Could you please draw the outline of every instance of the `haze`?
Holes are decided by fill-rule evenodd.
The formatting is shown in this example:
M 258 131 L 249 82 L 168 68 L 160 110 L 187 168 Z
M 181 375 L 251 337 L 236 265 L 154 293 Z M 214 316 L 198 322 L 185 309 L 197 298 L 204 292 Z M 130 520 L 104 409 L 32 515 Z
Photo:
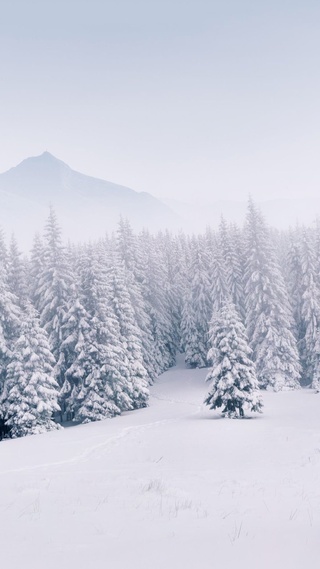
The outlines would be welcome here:
M 318 153 L 320 141 L 319 114 L 320 4 L 314 0 L 260 2 L 227 0 L 223 2 L 196 0 L 150 2 L 141 0 L 73 1 L 5 0 L 0 7 L 0 122 L 1 126 L 0 171 L 5 171 L 27 157 L 49 150 L 76 170 L 164 198 L 188 201 L 244 200 L 250 192 L 257 200 L 317 195 L 320 171 Z

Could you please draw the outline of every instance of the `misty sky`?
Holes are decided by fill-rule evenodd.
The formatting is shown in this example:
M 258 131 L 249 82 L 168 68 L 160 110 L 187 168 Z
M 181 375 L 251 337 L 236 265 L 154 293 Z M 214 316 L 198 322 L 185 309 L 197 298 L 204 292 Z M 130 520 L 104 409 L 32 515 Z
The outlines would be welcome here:
M 46 149 L 77 170 L 162 197 L 190 200 L 246 199 L 249 192 L 257 199 L 318 194 L 320 175 L 320 0 L 242 0 L 100 0 L 1 0 L 0 8 L 0 172 L 5 171 L 28 156 L 40 154 Z

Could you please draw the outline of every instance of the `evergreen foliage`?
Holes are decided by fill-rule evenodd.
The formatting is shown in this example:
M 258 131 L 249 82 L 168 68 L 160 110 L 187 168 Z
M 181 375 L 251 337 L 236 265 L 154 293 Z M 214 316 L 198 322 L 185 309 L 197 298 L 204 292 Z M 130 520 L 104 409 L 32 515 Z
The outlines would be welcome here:
M 60 405 L 62 419 L 69 413 L 78 421 L 86 422 L 104 419 L 148 405 L 149 386 L 164 371 L 174 364 L 177 350 L 184 351 L 186 366 L 204 367 L 212 363 L 212 387 L 207 404 L 220 406 L 226 415 L 241 415 L 246 405 L 254 410 L 256 388 L 255 369 L 259 387 L 276 390 L 295 389 L 302 383 L 320 391 L 320 228 L 300 228 L 280 233 L 269 229 L 251 200 L 244 229 L 227 224 L 223 219 L 217 231 L 207 227 L 203 235 L 189 237 L 181 233 L 175 236 L 166 231 L 157 235 L 144 231 L 136 236 L 127 220 L 120 220 L 117 232 L 94 243 L 64 246 L 58 221 L 52 208 L 43 236 L 36 236 L 30 258 L 23 257 L 13 237 L 8 247 L 0 232 L 0 418 L 4 418 L 16 436 L 53 428 L 52 415 Z M 27 397 L 26 382 L 33 370 L 26 354 L 35 345 L 34 332 L 47 356 L 40 357 L 44 367 L 36 369 L 34 388 L 39 407 L 48 410 L 39 417 Z M 223 347 L 232 349 L 222 362 Z M 243 328 L 244 322 L 247 329 L 249 348 Z M 29 423 L 25 420 L 29 412 L 34 416 Z M 232 385 L 231 376 L 240 383 Z M 51 394 L 48 401 L 47 388 Z
M 57 424 L 53 420 L 53 413 L 59 410 L 58 399 L 58 385 L 53 376 L 54 359 L 51 353 L 46 332 L 40 326 L 38 316 L 32 307 L 28 305 L 24 313 L 21 326 L 20 335 L 11 354 L 10 361 L 6 370 L 6 378 L 4 390 L 1 399 L 4 420 L 10 428 L 12 437 L 17 437 L 41 433 L 58 428 Z
M 250 357 L 252 352 L 248 345 L 244 327 L 232 303 L 227 301 L 214 316 L 210 325 L 210 340 L 212 346 L 209 353 L 209 358 L 215 363 L 206 380 L 211 382 L 211 387 L 205 402 L 212 409 L 222 408 L 222 415 L 231 418 L 243 417 L 246 409 L 256 412 L 261 412 L 262 402 L 259 393 L 254 364 Z
M 260 213 L 251 200 L 248 209 L 247 221 L 245 231 L 245 241 L 246 263 L 245 269 L 246 323 L 249 340 L 253 353 L 259 383 L 262 388 L 271 388 L 275 390 L 299 388 L 300 372 L 301 371 L 296 341 L 292 332 L 293 324 L 292 314 L 284 281 L 273 250 L 268 229 Z
M 192 367 L 205 367 L 208 362 L 207 357 L 209 345 L 209 323 L 212 312 L 212 299 L 209 275 L 209 259 L 205 245 L 205 241 L 197 242 L 194 238 L 191 243 L 191 261 L 189 270 L 190 278 L 190 292 L 185 295 L 182 321 L 182 325 L 186 355 L 186 363 Z

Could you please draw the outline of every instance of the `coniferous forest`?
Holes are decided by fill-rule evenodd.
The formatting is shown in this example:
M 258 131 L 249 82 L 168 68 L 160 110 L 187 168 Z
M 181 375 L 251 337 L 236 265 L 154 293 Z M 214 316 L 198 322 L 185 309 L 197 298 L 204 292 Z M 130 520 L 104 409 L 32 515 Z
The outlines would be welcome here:
M 112 417 L 148 405 L 148 388 L 158 376 L 174 364 L 177 352 L 184 353 L 187 367 L 210 367 L 206 404 L 228 416 L 243 416 L 243 407 L 247 405 L 251 411 L 260 411 L 262 406 L 260 390 L 291 390 L 309 386 L 318 391 L 320 376 L 320 226 L 299 227 L 281 233 L 268 227 L 255 204 L 250 200 L 243 228 L 228 224 L 223 218 L 218 229 L 205 228 L 201 235 L 172 234 L 166 231 L 154 235 L 147 231 L 135 235 L 126 219 L 120 219 L 117 232 L 103 236 L 100 241 L 82 244 L 64 243 L 56 213 L 51 210 L 42 235 L 36 235 L 29 257 L 22 254 L 13 236 L 8 244 L 2 236 L 0 246 L 0 432 L 15 437 L 57 429 L 64 421 L 89 422 Z

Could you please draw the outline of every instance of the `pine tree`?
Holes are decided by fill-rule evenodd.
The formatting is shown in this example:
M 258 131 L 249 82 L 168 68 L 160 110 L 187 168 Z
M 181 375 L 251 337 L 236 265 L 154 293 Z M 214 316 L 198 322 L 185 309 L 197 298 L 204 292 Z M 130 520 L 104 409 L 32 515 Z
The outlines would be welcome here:
M 88 373 L 90 358 L 91 337 L 90 328 L 90 318 L 81 301 L 79 292 L 73 286 L 64 319 L 61 327 L 62 337 L 62 341 L 59 350 L 59 366 L 63 373 L 64 380 L 61 388 L 60 395 L 61 407 L 65 412 L 73 415 L 77 412 L 78 404 L 78 397 L 82 381 Z
M 174 364 L 177 349 L 176 340 L 172 326 L 170 310 L 165 284 L 166 276 L 166 270 L 163 257 L 157 244 L 157 240 L 146 231 L 140 235 L 139 242 L 142 254 L 139 260 L 140 281 L 142 294 L 150 321 L 154 347 L 154 356 L 158 375 Z
M 148 386 L 148 374 L 143 362 L 141 336 L 140 331 L 136 325 L 134 311 L 132 306 L 130 296 L 126 284 L 126 276 L 124 266 L 118 263 L 115 258 L 108 272 L 110 287 L 110 304 L 112 303 L 114 313 L 117 319 L 119 325 L 120 341 L 123 352 L 121 359 L 122 363 L 122 375 L 123 377 L 127 376 L 129 387 L 128 393 L 132 401 L 133 408 L 145 407 L 148 402 L 149 393 Z M 123 366 L 126 361 L 126 367 Z
M 9 249 L 7 276 L 9 290 L 14 294 L 18 301 L 19 306 L 23 307 L 28 299 L 27 267 L 27 262 L 22 258 L 22 254 L 19 250 L 17 242 L 14 236 L 12 236 Z
M 317 283 L 316 268 L 315 270 L 316 263 L 313 245 L 311 238 L 307 231 L 303 231 L 300 245 L 301 249 L 302 286 L 301 291 L 301 324 L 300 329 L 301 337 L 299 345 L 303 370 L 303 379 L 305 384 L 317 386 L 317 382 L 318 370 L 320 365 L 319 360 L 320 355 L 318 350 L 320 329 L 320 291 Z
M 299 388 L 300 366 L 296 343 L 292 330 L 293 324 L 291 309 L 282 275 L 276 261 L 274 251 L 271 245 L 268 229 L 260 213 L 251 200 L 249 204 L 245 236 L 246 265 L 245 270 L 246 316 L 247 331 L 260 386 L 264 388 L 270 387 L 275 390 Z
M 31 253 L 29 267 L 29 277 L 28 281 L 29 296 L 31 300 L 33 305 L 39 313 L 40 311 L 40 307 L 39 305 L 42 299 L 42 295 L 38 295 L 39 279 L 43 272 L 45 259 L 44 258 L 45 255 L 43 242 L 39 234 L 37 233 L 34 238 Z
M 0 256 L 0 396 L 4 387 L 4 383 L 6 378 L 6 369 L 10 359 L 14 344 L 19 334 L 21 316 L 17 298 L 9 289 L 7 274 L 7 268 L 6 257 L 4 254 Z M 1 415 L 1 407 L 0 409 L 0 417 Z
M 290 231 L 289 236 L 288 249 L 286 261 L 286 269 L 288 285 L 289 297 L 294 320 L 295 334 L 299 345 L 305 334 L 305 331 L 301 313 L 302 307 L 303 283 L 303 274 L 301 254 L 301 247 L 299 243 L 302 236 L 300 230 L 297 229 L 295 232 Z
M 199 350 L 199 346 L 202 346 L 203 338 L 201 332 L 198 327 L 196 317 L 193 310 L 192 297 L 190 288 L 188 288 L 184 296 L 184 300 L 182 314 L 181 329 L 182 341 L 185 352 L 185 362 L 188 367 L 192 368 L 199 367 L 205 367 L 206 361 L 203 356 L 203 349 Z
M 185 295 L 185 304 L 183 310 L 183 319 L 182 324 L 186 354 L 191 354 L 191 357 L 188 356 L 188 365 L 199 367 L 204 367 L 208 364 L 207 357 L 209 342 L 209 323 L 212 313 L 212 303 L 210 282 L 209 275 L 209 261 L 204 241 L 196 241 L 192 240 L 191 263 L 189 270 L 190 278 L 190 294 Z
M 243 417 L 246 409 L 256 412 L 261 412 L 262 402 L 259 393 L 254 364 L 250 357 L 252 352 L 248 345 L 245 329 L 232 303 L 227 301 L 214 317 L 210 326 L 210 339 L 212 346 L 208 357 L 214 361 L 214 366 L 207 376 L 206 381 L 212 382 L 210 391 L 204 402 L 213 409 L 222 407 L 222 415 L 231 418 Z
M 245 321 L 245 297 L 243 285 L 245 260 L 244 257 L 243 238 L 242 233 L 236 225 L 232 225 L 228 227 L 223 218 L 220 225 L 219 237 L 221 252 L 224 260 L 226 276 L 226 281 L 228 290 L 235 307 L 243 322 Z
M 210 273 L 211 279 L 211 286 L 212 308 L 213 313 L 218 312 L 222 306 L 230 296 L 230 290 L 228 284 L 227 266 L 225 260 L 222 247 L 219 239 L 214 239 L 214 244 L 211 257 L 211 269 Z
M 102 249 L 92 248 L 87 252 L 87 258 L 81 270 L 81 274 L 83 297 L 83 305 L 90 317 L 90 333 L 86 340 L 86 344 L 90 357 L 87 358 L 86 373 L 83 378 L 78 396 L 78 408 L 76 417 L 84 422 L 104 419 L 134 408 L 133 398 L 133 390 L 128 371 L 128 359 L 121 344 L 121 337 L 119 325 L 112 304 L 112 293 L 104 259 L 102 253 Z
M 0 229 L 0 266 L 6 271 L 7 271 L 8 259 L 8 253 L 6 244 L 3 231 L 4 230 Z
M 185 268 L 183 265 L 183 252 L 181 248 L 179 240 L 167 231 L 164 234 L 160 233 L 158 237 L 165 268 L 164 279 L 164 284 L 166 296 L 166 302 L 171 323 L 171 333 L 174 340 L 175 347 L 178 351 L 181 345 L 181 329 L 182 307 L 182 300 L 185 289 L 184 283 L 185 273 Z
M 60 350 L 60 346 L 63 339 L 61 330 L 67 309 L 69 292 L 73 280 L 70 268 L 67 264 L 65 250 L 62 244 L 61 237 L 61 231 L 55 213 L 51 207 L 45 231 L 45 241 L 43 251 L 43 260 L 39 264 L 42 268 L 37 280 L 34 295 L 35 304 L 39 311 L 41 325 L 47 332 L 51 349 L 54 356 L 57 362 L 59 361 Z M 63 375 L 63 371 L 57 366 L 55 371 L 59 384 L 62 385 L 64 380 Z
M 58 385 L 53 376 L 54 359 L 50 350 L 46 333 L 39 325 L 39 319 L 33 308 L 29 304 L 23 316 L 20 335 L 11 354 L 10 362 L 7 367 L 5 387 L 2 395 L 3 415 L 5 423 L 10 427 L 11 435 L 17 437 L 40 433 L 59 428 L 52 418 L 53 413 L 59 410 L 58 399 Z
M 152 328 L 151 319 L 146 301 L 143 296 L 143 284 L 144 280 L 142 268 L 143 264 L 138 246 L 137 240 L 128 221 L 121 219 L 117 233 L 116 247 L 115 250 L 119 260 L 124 264 L 126 280 L 126 285 L 130 296 L 131 304 L 133 308 L 137 325 L 140 331 L 141 339 L 141 347 L 144 366 L 148 373 L 149 383 L 152 383 L 162 370 L 157 363 L 156 349 L 152 333 Z

